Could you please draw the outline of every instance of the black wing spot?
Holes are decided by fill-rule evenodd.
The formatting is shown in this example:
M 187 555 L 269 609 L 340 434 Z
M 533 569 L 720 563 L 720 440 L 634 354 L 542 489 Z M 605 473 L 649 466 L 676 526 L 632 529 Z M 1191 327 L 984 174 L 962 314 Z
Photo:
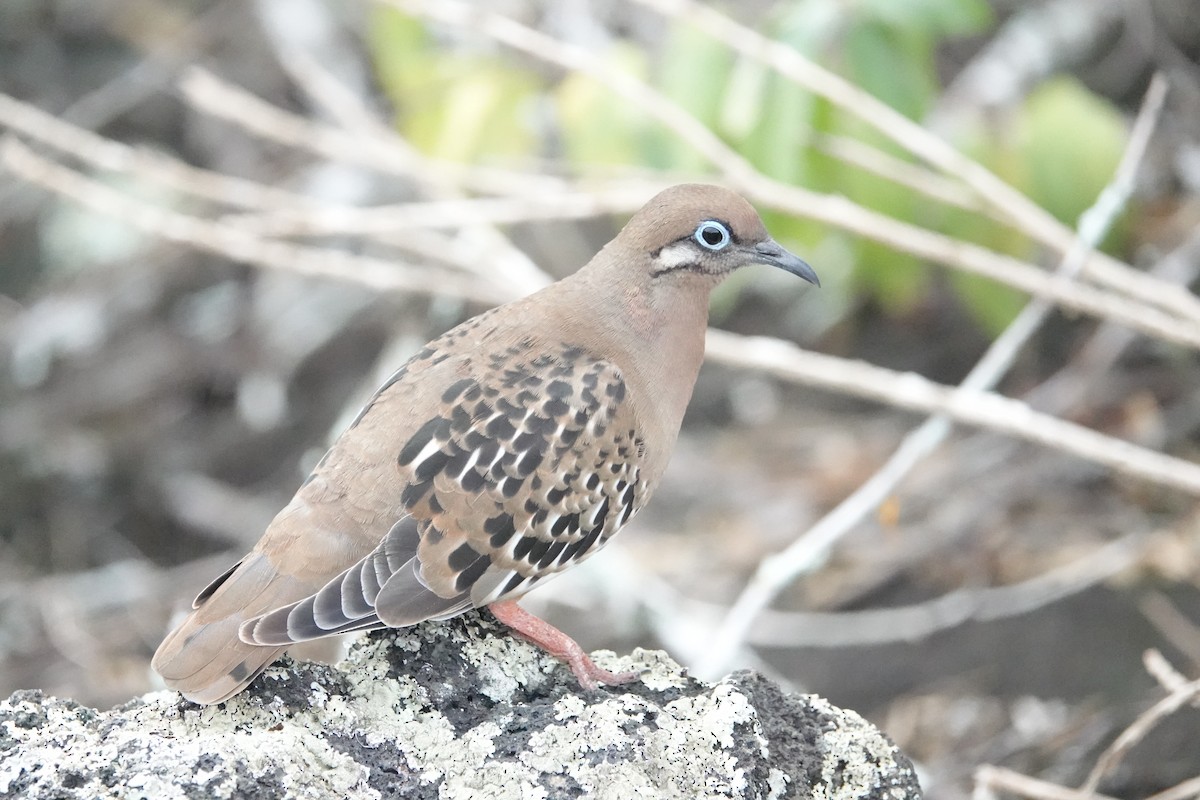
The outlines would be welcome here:
M 435 438 L 445 438 L 444 433 L 448 432 L 448 422 L 440 417 L 433 417 L 420 427 L 407 442 L 400 452 L 398 459 L 399 466 L 406 466 L 411 463 L 428 443 Z
M 475 563 L 482 556 L 475 549 L 468 544 L 463 543 L 448 555 L 448 564 L 453 571 L 460 572 L 466 569 Z
M 546 387 L 546 393 L 551 397 L 565 400 L 573 395 L 573 387 L 566 381 L 556 379 L 551 381 Z
M 594 525 L 587 538 L 590 538 L 594 540 L 594 536 L 598 535 L 599 531 L 604 527 L 609 509 L 609 502 L 606 497 L 596 515 Z
M 491 565 L 491 559 L 485 556 L 481 556 L 472 564 L 458 575 L 455 582 L 456 589 L 460 592 L 467 592 L 474 584 L 487 570 Z
M 450 385 L 442 395 L 442 402 L 448 404 L 455 402 L 467 389 L 475 386 L 476 382 L 470 378 L 463 378 Z
M 516 532 L 515 524 L 512 515 L 503 513 L 488 519 L 484 522 L 484 531 L 490 535 L 490 547 L 499 548 L 505 545 Z
M 466 471 L 460 479 L 460 484 L 464 491 L 471 493 L 477 493 L 482 490 L 486 483 L 484 476 L 481 474 L 478 468 L 473 468 Z
M 554 396 L 544 404 L 544 413 L 551 418 L 557 418 L 565 416 L 569 413 L 570 407 L 565 401 Z
M 489 422 L 486 428 L 487 434 L 498 440 L 510 440 L 516 433 L 516 429 L 508 417 L 503 415 L 496 417 Z
M 588 544 L 588 540 L 584 538 L 569 544 L 563 551 L 558 560 L 561 566 L 575 559 Z
M 401 495 L 401 503 L 410 511 L 424 496 L 428 492 L 432 485 L 429 481 L 420 481 L 407 485 Z
M 598 524 L 589 532 L 587 536 L 582 539 L 578 542 L 579 548 L 577 554 L 581 555 L 591 549 L 599 537 L 604 527 Z
M 470 459 L 470 453 L 458 449 L 447 461 L 445 465 L 445 471 L 447 475 L 457 478 L 465 473 Z
M 535 540 L 535 544 L 530 550 L 528 556 L 528 560 L 530 564 L 538 563 L 547 553 L 553 544 L 551 541 L 539 540 Z
M 538 560 L 538 565 L 543 569 L 550 567 L 567 546 L 568 542 L 564 540 L 554 543 Z
M 559 518 L 551 528 L 551 533 L 555 536 L 559 536 L 576 531 L 579 527 L 579 513 L 574 513 Z
M 444 452 L 439 450 L 433 453 L 422 461 L 418 466 L 414 474 L 415 478 L 420 481 L 428 481 L 444 469 L 451 457 Z
M 531 432 L 527 432 L 521 434 L 513 440 L 513 448 L 519 451 L 525 451 L 540 445 L 544 445 L 544 439 L 541 435 Z
M 522 477 L 527 477 L 540 465 L 543 459 L 543 453 L 536 450 L 531 449 L 527 451 L 516 465 L 517 471 Z
M 522 536 L 513 549 L 513 557 L 518 560 L 523 559 L 529 554 L 537 542 L 535 538 L 528 536 Z

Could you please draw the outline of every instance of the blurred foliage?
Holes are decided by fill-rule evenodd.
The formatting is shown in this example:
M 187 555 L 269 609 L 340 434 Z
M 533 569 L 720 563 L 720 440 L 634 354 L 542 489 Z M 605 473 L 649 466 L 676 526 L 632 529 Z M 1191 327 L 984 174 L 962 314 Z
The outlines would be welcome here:
M 697 173 L 714 168 L 664 129 L 585 74 L 553 75 L 498 48 L 446 47 L 417 20 L 380 7 L 371 27 L 373 55 L 380 82 L 397 109 L 397 127 L 429 155 L 464 161 L 552 157 L 583 173 L 598 166 L 629 166 Z M 1024 259 L 1037 256 L 1034 243 L 981 213 L 938 205 L 923 195 L 829 155 L 821 145 L 848 137 L 907 163 L 912 157 L 871 127 L 820 98 L 809 95 L 752 59 L 741 58 L 689 25 L 675 25 L 654 54 L 628 41 L 616 41 L 604 55 L 610 68 L 645 80 L 697 117 L 768 176 L 819 191 L 841 194 L 871 209 Z M 983 33 L 993 22 L 986 0 L 793 0 L 779 4 L 762 24 L 765 32 L 830 68 L 914 120 L 925 117 L 941 93 L 934 60 L 940 43 L 949 37 Z M 1072 80 L 1047 82 L 1011 115 L 980 121 L 958 146 L 1071 226 L 1113 174 L 1126 138 L 1120 113 Z M 831 267 L 849 270 L 854 288 L 897 315 L 913 309 L 930 288 L 931 272 L 918 258 L 802 219 L 767 213 L 766 224 L 785 245 L 844 253 L 847 262 Z M 1021 294 L 988 280 L 952 272 L 951 283 L 983 329 L 997 333 L 1024 303 Z M 1106 245 L 1119 249 L 1122 238 L 1119 228 Z M 830 236 L 844 240 L 840 247 L 828 248 Z

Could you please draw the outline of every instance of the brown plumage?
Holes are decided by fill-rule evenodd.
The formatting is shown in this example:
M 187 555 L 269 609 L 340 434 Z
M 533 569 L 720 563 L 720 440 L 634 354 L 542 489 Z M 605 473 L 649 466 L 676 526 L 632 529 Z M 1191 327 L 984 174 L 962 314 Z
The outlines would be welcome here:
M 192 612 L 160 646 L 152 664 L 169 685 L 198 703 L 217 703 L 237 693 L 292 643 L 339 633 L 446 618 L 488 604 L 499 619 L 568 661 L 584 687 L 629 680 L 596 667 L 569 637 L 519 609 L 513 602 L 540 582 L 594 554 L 645 504 L 665 470 L 703 355 L 709 293 L 728 273 L 752 262 L 777 266 L 816 283 L 812 269 L 771 240 L 753 208 L 735 193 L 713 186 L 682 185 L 657 194 L 582 270 L 532 295 L 474 317 L 427 345 L 384 384 L 268 528 L 251 553 L 197 596 Z

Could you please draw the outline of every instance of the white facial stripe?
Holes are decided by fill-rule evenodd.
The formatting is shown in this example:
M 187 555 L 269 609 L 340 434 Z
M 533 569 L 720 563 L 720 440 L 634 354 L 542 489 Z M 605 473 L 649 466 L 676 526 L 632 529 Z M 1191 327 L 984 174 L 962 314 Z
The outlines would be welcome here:
M 696 247 L 690 239 L 671 243 L 660 250 L 656 260 L 656 273 L 680 268 L 697 261 L 697 254 Z

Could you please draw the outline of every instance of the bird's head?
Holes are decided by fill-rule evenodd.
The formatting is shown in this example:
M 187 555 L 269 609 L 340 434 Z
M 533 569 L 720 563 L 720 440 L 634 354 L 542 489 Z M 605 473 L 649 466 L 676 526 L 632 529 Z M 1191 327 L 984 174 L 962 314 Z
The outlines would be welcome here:
M 753 264 L 763 264 L 782 269 L 819 286 L 817 275 L 808 264 L 779 245 L 768 233 L 755 209 L 738 194 L 722 187 L 698 184 L 682 184 L 660 192 L 632 217 L 611 245 L 623 253 L 624 261 L 632 260 L 645 270 L 651 282 L 695 279 L 696 275 L 713 285 L 735 270 Z

